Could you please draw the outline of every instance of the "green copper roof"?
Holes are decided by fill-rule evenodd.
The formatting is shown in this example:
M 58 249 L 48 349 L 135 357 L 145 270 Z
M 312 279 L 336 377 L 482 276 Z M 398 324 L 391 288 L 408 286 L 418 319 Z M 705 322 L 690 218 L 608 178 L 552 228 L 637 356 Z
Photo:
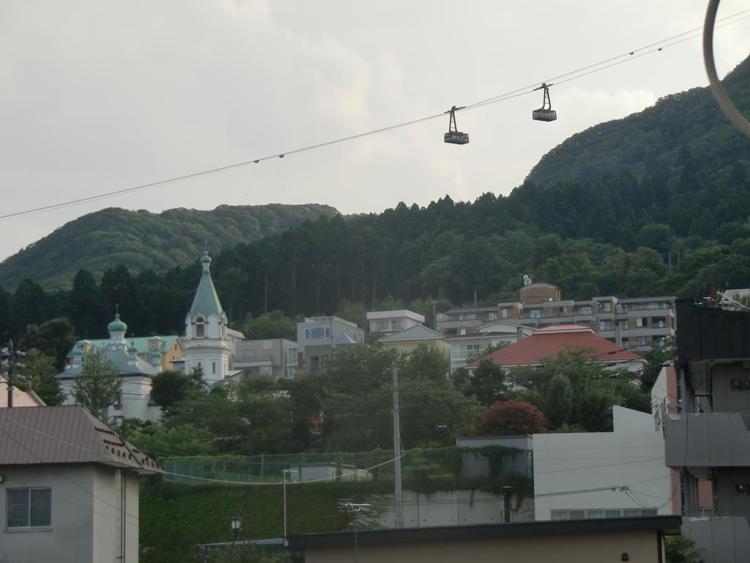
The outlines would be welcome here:
M 166 335 L 168 336 L 148 337 L 130 337 L 126 340 L 130 348 L 135 348 L 138 354 L 148 354 L 150 349 L 150 341 L 155 338 L 159 338 L 161 342 L 158 352 L 162 354 L 172 347 L 179 337 L 176 335 Z M 72 357 L 82 355 L 82 344 L 87 343 L 97 348 L 106 349 L 107 345 L 111 344 L 113 340 L 107 339 L 91 339 L 87 340 L 80 340 L 72 347 L 67 356 Z
M 199 315 L 206 317 L 213 314 L 221 317 L 225 316 L 216 291 L 210 275 L 210 267 L 211 259 L 205 251 L 201 259 L 201 264 L 203 269 L 200 280 L 189 314 L 190 318 Z
M 122 321 L 120 317 L 119 313 L 116 313 L 113 321 L 108 324 L 108 330 L 111 334 L 111 332 L 127 332 L 127 324 Z

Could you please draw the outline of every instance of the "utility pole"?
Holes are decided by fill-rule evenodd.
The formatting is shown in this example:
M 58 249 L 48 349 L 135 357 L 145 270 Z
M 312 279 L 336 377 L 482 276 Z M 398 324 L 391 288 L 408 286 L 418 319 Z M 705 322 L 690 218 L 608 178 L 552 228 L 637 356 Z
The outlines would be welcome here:
M 14 368 L 17 364 L 17 358 L 26 355 L 21 351 L 15 349 L 12 339 L 9 339 L 7 348 L 0 349 L 0 365 L 6 368 L 7 378 L 7 408 L 13 408 L 13 392 Z
M 286 547 L 287 537 L 287 474 L 290 469 L 282 469 L 283 483 L 283 536 L 284 544 Z
M 397 360 L 394 359 L 391 367 L 392 373 L 393 428 L 394 480 L 394 527 L 398 529 L 403 527 L 402 478 L 401 471 L 401 447 L 400 430 L 398 384 L 398 369 Z

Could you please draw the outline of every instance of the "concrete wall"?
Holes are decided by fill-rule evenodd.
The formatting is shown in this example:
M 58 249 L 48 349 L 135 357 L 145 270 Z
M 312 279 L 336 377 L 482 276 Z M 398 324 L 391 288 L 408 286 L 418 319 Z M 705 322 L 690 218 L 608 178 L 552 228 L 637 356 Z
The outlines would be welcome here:
M 695 541 L 697 547 L 701 550 L 704 563 L 746 563 L 750 555 L 750 527 L 745 517 L 729 517 L 691 518 L 683 520 L 681 532 Z
M 661 432 L 639 430 L 649 424 L 653 427 L 653 420 L 650 414 L 631 412 L 628 416 L 622 413 L 618 418 L 629 422 L 624 429 L 616 426 L 614 432 L 592 433 L 535 434 L 533 438 L 535 514 L 537 520 L 552 520 L 552 510 L 621 509 L 634 509 L 655 508 L 660 515 L 673 514 L 672 497 L 680 494 L 673 484 L 671 470 L 664 465 L 664 440 Z M 606 489 L 596 491 L 590 489 Z
M 119 539 L 115 534 L 120 528 L 118 524 L 118 502 L 121 496 L 115 489 L 115 470 L 106 466 L 82 465 L 52 465 L 44 466 L 0 467 L 0 472 L 6 479 L 0 486 L 0 563 L 107 563 L 117 561 L 128 563 L 138 563 L 138 490 L 137 475 L 129 474 L 126 479 L 126 510 L 129 515 L 126 520 L 126 559 L 116 560 Z M 52 491 L 52 514 L 51 527 L 9 531 L 7 527 L 7 506 L 6 489 L 18 487 L 50 487 Z
M 477 490 L 439 491 L 429 495 L 408 490 L 403 490 L 403 505 L 404 527 L 411 528 L 482 524 L 494 524 L 503 522 L 503 496 Z M 511 497 L 511 522 L 534 521 L 533 498 L 519 499 Z M 394 528 L 393 495 L 378 496 L 373 505 L 383 507 L 378 519 L 383 528 Z
M 412 543 L 370 546 L 361 544 L 355 552 L 355 547 L 323 548 L 309 548 L 305 550 L 305 563 L 350 563 L 355 560 L 361 563 L 453 563 L 457 562 L 486 563 L 511 562 L 516 563 L 537 563 L 541 562 L 570 563 L 592 562 L 601 563 L 622 561 L 623 554 L 627 552 L 629 561 L 640 563 L 661 563 L 656 532 L 633 532 L 616 534 L 568 535 L 553 537 L 535 537 L 444 542 Z

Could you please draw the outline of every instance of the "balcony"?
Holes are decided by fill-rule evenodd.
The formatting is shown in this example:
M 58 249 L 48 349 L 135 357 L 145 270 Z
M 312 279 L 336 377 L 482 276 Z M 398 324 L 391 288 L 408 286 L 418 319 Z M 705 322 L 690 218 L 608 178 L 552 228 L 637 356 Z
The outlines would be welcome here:
M 670 467 L 727 467 L 750 466 L 750 433 L 741 415 L 737 413 L 702 413 L 700 414 L 683 414 L 676 417 L 667 417 L 664 421 L 665 442 L 666 446 L 665 459 L 666 465 Z

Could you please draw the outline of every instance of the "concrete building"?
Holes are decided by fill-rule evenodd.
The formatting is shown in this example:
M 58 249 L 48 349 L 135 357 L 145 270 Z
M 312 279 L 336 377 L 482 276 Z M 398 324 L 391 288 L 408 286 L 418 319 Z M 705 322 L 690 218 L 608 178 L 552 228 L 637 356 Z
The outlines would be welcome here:
M 677 302 L 678 330 L 677 334 L 676 391 L 677 413 L 663 408 L 663 427 L 666 443 L 666 464 L 680 472 L 684 517 L 683 533 L 692 537 L 703 551 L 706 563 L 737 563 L 747 560 L 750 549 L 750 435 L 748 428 L 750 413 L 750 313 L 695 306 L 692 302 Z M 701 505 L 701 481 L 711 480 L 714 500 L 710 516 Z
M 534 329 L 520 324 L 508 321 L 492 321 L 478 326 L 475 330 L 468 332 L 463 329 L 459 330 L 459 334 L 455 336 L 445 337 L 450 346 L 451 369 L 454 370 L 465 366 L 482 355 L 490 347 L 508 346 L 532 334 Z
M 340 347 L 364 343 L 364 330 L 358 327 L 355 323 L 333 316 L 325 316 L 323 317 L 310 317 L 297 324 L 297 335 L 298 351 L 300 355 L 299 367 L 310 373 L 317 373 L 327 365 Z
M 395 310 L 391 311 L 381 311 L 367 312 L 368 334 L 387 334 L 402 331 L 418 325 L 424 325 L 425 321 L 425 317 L 417 313 L 407 310 Z
M 384 347 L 396 350 L 399 352 L 408 354 L 415 350 L 420 346 L 433 347 L 438 349 L 444 353 L 447 358 L 450 353 L 450 346 L 443 334 L 422 325 L 416 325 L 405 330 L 388 334 L 378 340 Z
M 437 329 L 450 337 L 461 334 L 462 330 L 469 334 L 474 333 L 483 323 L 506 319 L 537 328 L 566 324 L 586 326 L 601 336 L 625 348 L 636 350 L 647 350 L 652 346 L 664 343 L 675 337 L 675 296 L 621 298 L 610 296 L 593 297 L 588 300 L 563 300 L 559 287 L 545 283 L 530 283 L 519 290 L 519 301 L 501 302 L 493 306 L 481 307 L 472 306 L 450 310 L 437 316 Z
M 235 344 L 233 367 L 252 377 L 259 376 L 271 377 L 275 379 L 284 378 L 293 378 L 296 374 L 298 366 L 298 347 L 296 342 L 286 339 L 245 340 L 239 341 Z
M 651 415 L 616 406 L 613 409 L 613 432 L 534 434 L 533 440 L 535 520 L 573 520 L 679 514 L 679 489 L 670 469 L 665 466 L 664 439 L 661 432 L 656 429 Z
M 160 473 L 154 462 L 79 406 L 0 409 L 0 542 L 0 563 L 97 563 L 108 562 L 137 563 L 139 559 L 139 498 L 138 475 Z
M 127 325 L 117 312 L 113 321 L 108 324 L 110 339 L 106 341 L 101 341 L 95 346 L 88 341 L 79 341 L 68 356 L 69 365 L 57 376 L 64 396 L 64 404 L 69 405 L 75 404 L 74 390 L 76 378 L 81 375 L 87 354 L 95 349 L 101 352 L 106 360 L 110 362 L 120 375 L 122 389 L 119 400 L 108 408 L 107 415 L 117 423 L 132 418 L 144 421 L 157 421 L 161 416 L 161 409 L 151 401 L 152 378 L 160 373 L 161 369 L 142 359 L 126 339 Z M 160 361 L 155 362 L 160 366 Z
M 469 560 L 473 563 L 495 563 L 499 561 L 511 561 L 515 563 L 537 563 L 543 561 L 560 563 L 603 562 L 631 561 L 641 563 L 660 563 L 664 561 L 663 535 L 679 533 L 680 516 L 658 516 L 650 517 L 523 523 L 395 529 L 389 530 L 311 534 L 289 537 L 290 550 L 304 552 L 305 563 L 341 563 L 355 561 L 362 563 L 405 563 L 409 562 L 452 563 Z

